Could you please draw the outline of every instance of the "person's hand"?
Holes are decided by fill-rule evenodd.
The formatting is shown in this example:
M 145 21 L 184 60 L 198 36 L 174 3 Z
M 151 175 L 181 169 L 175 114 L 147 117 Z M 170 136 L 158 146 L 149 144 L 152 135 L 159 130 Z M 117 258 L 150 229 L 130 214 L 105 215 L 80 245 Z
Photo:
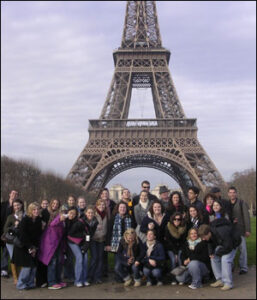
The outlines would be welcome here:
M 136 261 L 135 260 L 135 265 L 136 267 L 140 265 L 140 262 Z
M 152 259 L 149 259 L 149 264 L 154 267 L 156 266 L 156 261 Z
M 214 257 L 213 253 L 212 255 L 209 255 L 210 259 L 213 259 Z
M 248 237 L 252 234 L 250 232 L 245 232 L 245 237 Z
M 60 217 L 60 221 L 65 221 L 66 217 L 64 214 L 61 214 Z
M 111 251 L 111 246 L 106 246 L 104 250 L 107 251 Z
M 19 225 L 19 221 L 17 219 L 14 224 L 15 228 L 16 227 Z
M 188 265 L 190 261 L 189 257 L 188 259 L 184 260 L 184 265 Z
M 152 230 L 153 228 L 154 230 L 154 223 L 152 222 L 148 224 L 148 229 Z

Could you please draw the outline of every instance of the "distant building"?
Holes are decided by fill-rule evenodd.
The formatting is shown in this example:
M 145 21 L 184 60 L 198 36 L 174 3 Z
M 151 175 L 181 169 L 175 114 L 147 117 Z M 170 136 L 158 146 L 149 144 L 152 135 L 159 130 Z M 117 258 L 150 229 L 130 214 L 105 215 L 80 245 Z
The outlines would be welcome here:
M 115 202 L 119 202 L 121 200 L 122 190 L 125 188 L 120 184 L 116 184 L 114 185 L 110 188 L 109 189 L 109 195 L 110 199 L 114 200 Z

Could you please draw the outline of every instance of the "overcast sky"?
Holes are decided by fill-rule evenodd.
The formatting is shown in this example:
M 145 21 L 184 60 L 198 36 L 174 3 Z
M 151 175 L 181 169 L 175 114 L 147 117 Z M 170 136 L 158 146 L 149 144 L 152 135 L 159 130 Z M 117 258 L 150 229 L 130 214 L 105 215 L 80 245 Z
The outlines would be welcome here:
M 120 46 L 124 22 L 126 1 L 113 2 L 73 1 L 1 1 L 1 23 L 2 49 L 1 70 L 2 74 L 1 89 L 2 106 L 1 115 L 1 145 L 2 155 L 33 160 L 42 170 L 51 170 L 65 177 L 88 141 L 88 120 L 99 118 L 111 81 L 114 70 L 112 51 Z M 198 139 L 224 178 L 230 181 L 232 173 L 255 167 L 256 160 L 256 1 L 169 1 L 165 2 L 157 1 L 157 10 L 163 46 L 171 50 L 170 70 L 179 97 L 187 118 L 197 118 L 198 132 Z M 160 182 L 173 187 L 174 182 L 164 173 L 151 169 L 147 169 L 139 168 L 122 173 L 113 179 L 108 186 L 119 182 L 137 193 L 142 179 L 148 179 L 153 187 Z M 130 117 L 148 118 L 154 115 L 151 97 L 147 90 L 133 90 Z M 137 100 L 142 97 L 147 99 L 139 104 Z

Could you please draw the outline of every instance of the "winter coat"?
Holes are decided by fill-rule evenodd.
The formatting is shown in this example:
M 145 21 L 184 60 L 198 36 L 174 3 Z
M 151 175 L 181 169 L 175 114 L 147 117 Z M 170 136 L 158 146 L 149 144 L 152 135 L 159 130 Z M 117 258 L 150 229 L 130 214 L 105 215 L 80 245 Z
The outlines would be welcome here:
M 96 212 L 96 214 L 95 215 L 98 222 L 98 224 L 96 228 L 95 232 L 93 236 L 93 240 L 99 242 L 105 242 L 106 240 L 108 228 L 109 224 L 108 225 L 109 221 L 107 215 L 102 219 L 100 215 Z
M 147 206 L 146 209 L 143 208 L 139 202 L 138 204 L 134 206 L 134 214 L 137 225 L 141 225 L 142 222 L 152 204 L 152 201 L 149 201 Z
M 123 237 L 120 241 L 119 246 L 117 253 L 118 256 L 122 262 L 122 263 L 126 265 L 129 258 L 127 254 L 128 250 L 128 245 Z M 134 254 L 135 261 L 139 261 L 139 263 L 141 258 L 140 256 L 142 249 L 142 245 L 140 241 L 138 242 L 139 243 L 135 242 L 132 247 L 133 251 L 133 256 Z
M 143 265 L 148 268 L 152 269 L 154 267 L 149 264 L 149 259 L 155 260 L 156 262 L 156 267 L 154 268 L 161 268 L 164 266 L 165 260 L 166 258 L 164 248 L 162 244 L 156 240 L 156 244 L 154 246 L 150 256 L 148 258 L 147 254 L 147 250 L 148 248 L 146 243 L 143 244 L 140 256 L 140 260 Z
M 154 229 L 156 232 L 156 239 L 161 242 L 163 243 L 164 237 L 165 228 L 169 220 L 169 216 L 168 214 L 164 214 L 164 216 L 160 225 L 154 220 L 149 211 L 141 223 L 140 231 L 144 233 L 147 233 L 148 229 L 148 224 L 150 223 L 154 223 Z
M 197 209 L 203 213 L 205 209 L 203 202 L 199 201 L 201 200 L 196 199 L 195 202 L 191 203 L 188 201 L 187 206 L 188 207 L 191 205 L 195 206 Z
M 12 259 L 12 263 L 16 264 L 17 266 L 30 267 L 35 267 L 37 262 L 37 261 L 36 257 L 32 257 L 29 253 L 29 248 L 34 248 L 38 249 L 42 232 L 42 221 L 41 217 L 37 217 L 34 221 L 31 217 L 25 215 L 18 226 L 18 235 L 19 239 L 24 246 L 21 248 L 14 246 L 13 256 Z
M 206 241 L 202 241 L 200 242 L 196 245 L 194 250 L 191 250 L 189 247 L 188 241 L 186 241 L 183 246 L 182 248 L 181 259 L 183 265 L 184 265 L 184 261 L 189 258 L 191 260 L 189 261 L 196 260 L 205 263 L 209 270 L 211 270 L 210 260 L 209 255 L 208 248 L 208 244 Z
M 232 222 L 236 219 L 238 220 L 236 221 L 238 222 L 234 223 L 235 227 L 235 230 L 239 231 L 241 236 L 245 236 L 245 232 L 251 232 L 249 209 L 247 204 L 245 201 L 238 199 L 237 199 L 234 205 L 230 201 L 230 218 Z
M 216 254 L 217 256 L 221 256 L 230 253 L 234 247 L 233 242 L 233 226 L 231 222 L 227 219 L 223 217 L 213 220 L 210 224 L 211 234 L 211 238 L 209 242 L 209 255 Z M 217 246 L 221 246 L 217 249 L 216 248 Z
M 149 192 L 148 195 L 148 197 L 149 201 L 153 201 L 151 202 L 158 200 L 156 201 L 160 200 L 154 195 Z M 135 207 L 139 202 L 140 196 L 140 195 L 141 194 L 134 196 L 133 201 Z
M 182 226 L 175 227 L 173 223 L 168 222 L 167 227 L 166 225 L 165 229 L 164 246 L 166 251 L 171 251 L 175 254 L 178 254 L 179 250 L 181 250 L 186 240 L 187 234 L 187 230 L 186 225 Z
M 61 261 L 63 262 L 64 260 L 63 253 L 65 249 L 64 232 L 65 234 L 64 227 L 64 222 L 60 220 L 60 215 L 58 214 L 46 228 L 42 235 L 42 237 L 40 243 L 39 255 L 38 258 L 43 264 L 48 265 L 50 262 L 55 252 L 59 245 L 60 245 L 61 249 Z

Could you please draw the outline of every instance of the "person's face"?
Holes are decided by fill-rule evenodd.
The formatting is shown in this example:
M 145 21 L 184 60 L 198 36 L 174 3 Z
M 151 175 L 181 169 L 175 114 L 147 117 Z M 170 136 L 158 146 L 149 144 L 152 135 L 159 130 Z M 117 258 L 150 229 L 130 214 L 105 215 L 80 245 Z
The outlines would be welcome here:
M 59 204 L 58 200 L 54 200 L 52 203 L 51 207 L 54 212 L 56 210 L 59 209 Z
M 75 210 L 71 209 L 73 210 L 68 211 L 68 218 L 69 220 L 73 220 L 76 216 L 76 210 Z
M 49 204 L 47 200 L 43 200 L 41 203 L 41 207 L 44 209 L 46 209 L 48 207 L 48 203 Z
M 141 192 L 140 199 L 140 201 L 144 202 L 143 203 L 147 202 L 148 198 L 148 193 L 146 192 Z
M 213 206 L 213 210 L 215 213 L 220 212 L 221 208 L 221 206 L 218 202 L 214 201 Z
M 76 201 L 75 200 L 73 197 L 69 197 L 67 201 L 69 207 L 75 206 Z
M 195 208 L 191 207 L 189 210 L 189 212 L 190 216 L 194 218 L 197 217 L 197 210 Z
M 92 209 L 88 209 L 86 212 L 86 215 L 87 219 L 91 220 L 94 216 L 94 211 Z
M 100 198 L 104 200 L 108 200 L 109 196 L 109 192 L 107 191 L 103 191 L 101 194 Z
M 161 199 L 166 200 L 167 200 L 169 196 L 169 192 L 165 192 L 160 194 Z
M 150 185 L 146 183 L 143 183 L 142 188 L 143 191 L 149 192 L 150 190 Z
M 176 215 L 173 222 L 174 226 L 177 227 L 181 225 L 182 218 L 183 217 Z
M 84 198 L 79 198 L 78 201 L 78 207 L 81 209 L 85 209 L 86 205 L 86 202 Z
M 135 240 L 135 232 L 129 232 L 131 233 L 127 233 L 127 240 L 131 242 Z
M 39 208 L 39 207 L 35 207 L 32 211 L 32 217 L 36 218 L 38 216 L 39 216 L 40 211 Z
M 214 201 L 215 200 L 211 197 L 208 197 L 206 200 L 207 207 L 208 206 L 212 206 Z
M 172 202 L 174 206 L 178 205 L 179 201 L 179 196 L 176 194 L 174 194 L 172 198 Z
M 100 202 L 97 206 L 97 209 L 101 212 L 103 212 L 105 210 L 106 206 L 104 202 Z
M 10 201 L 13 202 L 16 198 L 17 200 L 18 194 L 18 192 L 14 190 L 10 192 L 9 197 Z
M 191 230 L 190 235 L 189 236 L 191 240 L 195 241 L 198 237 L 196 230 Z
M 155 203 L 153 206 L 153 213 L 157 215 L 161 214 L 161 205 L 159 203 Z
M 14 202 L 13 205 L 13 209 L 15 213 L 19 212 L 21 210 L 22 206 L 22 204 L 18 202 Z
M 236 191 L 232 189 L 231 188 L 228 192 L 228 198 L 231 200 L 235 200 L 237 196 L 237 195 Z
M 198 194 L 195 194 L 193 190 L 189 190 L 188 193 L 188 199 L 191 201 L 195 199 L 196 199 L 197 195 Z
M 118 213 L 121 215 L 125 215 L 126 213 L 126 205 L 124 204 L 120 204 L 118 209 Z
M 123 199 L 130 199 L 131 195 L 130 196 L 130 191 L 128 190 L 124 190 L 122 196 Z
M 155 240 L 155 236 L 153 232 L 152 231 L 148 231 L 147 234 L 147 239 L 148 241 L 152 241 Z

